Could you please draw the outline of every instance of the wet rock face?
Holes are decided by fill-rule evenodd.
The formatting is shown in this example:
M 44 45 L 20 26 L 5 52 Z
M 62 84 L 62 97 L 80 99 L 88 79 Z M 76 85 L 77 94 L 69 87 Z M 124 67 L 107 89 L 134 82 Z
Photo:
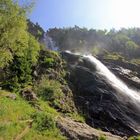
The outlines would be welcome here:
M 66 58 L 67 58 L 68 66 L 70 72 L 69 81 L 73 88 L 73 92 L 75 100 L 75 103 L 79 111 L 85 114 L 86 114 L 87 122 L 90 126 L 97 128 L 99 128 L 103 130 L 108 131 L 121 136 L 127 136 L 140 134 L 140 110 L 132 103 L 125 99 L 119 100 L 116 92 L 112 87 L 102 76 L 98 74 L 94 65 L 91 65 L 89 61 L 84 59 L 80 56 L 79 55 L 79 59 L 71 60 L 70 54 L 68 54 L 68 58 L 66 53 L 62 55 Z M 124 77 L 125 81 L 127 78 L 126 74 L 121 74 L 121 77 Z M 119 70 L 114 70 L 115 74 L 119 73 Z M 135 86 L 135 82 L 133 82 L 133 86 Z M 112 64 L 112 71 L 114 67 Z M 131 79 L 128 80 L 131 81 Z M 137 83 L 136 86 L 137 88 Z
M 109 69 L 122 80 L 129 86 L 132 88 L 140 89 L 140 67 L 133 64 L 126 64 L 122 62 L 112 61 L 111 63 L 111 60 L 107 60 L 105 61 L 102 59 L 101 61 L 107 66 L 108 66 Z

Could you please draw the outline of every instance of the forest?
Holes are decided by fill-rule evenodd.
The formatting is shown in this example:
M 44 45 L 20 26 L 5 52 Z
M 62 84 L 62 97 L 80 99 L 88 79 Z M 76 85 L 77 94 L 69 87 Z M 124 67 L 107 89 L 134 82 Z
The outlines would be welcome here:
M 123 28 L 119 30 L 112 29 L 108 31 L 109 30 L 97 30 L 93 29 L 81 28 L 77 26 L 76 26 L 72 28 L 64 28 L 60 29 L 58 28 L 50 29 L 46 32 L 48 33 L 50 37 L 52 37 L 56 44 L 56 46 L 58 46 L 60 50 L 70 50 L 80 52 L 84 52 L 91 53 L 95 55 L 98 55 L 109 58 L 110 57 L 116 59 L 123 59 L 130 62 L 134 63 L 139 64 L 140 60 L 140 39 L 139 41 L 140 35 L 140 28 L 133 28 L 127 29 Z

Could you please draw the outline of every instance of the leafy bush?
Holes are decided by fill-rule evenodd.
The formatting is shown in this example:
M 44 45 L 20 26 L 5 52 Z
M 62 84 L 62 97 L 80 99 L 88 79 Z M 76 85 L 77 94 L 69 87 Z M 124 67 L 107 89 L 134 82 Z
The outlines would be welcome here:
M 57 72 L 61 72 L 64 66 L 64 62 L 63 61 L 57 52 L 52 51 L 48 50 L 41 50 L 40 52 L 38 65 L 39 65 L 40 68 L 48 68 L 46 69 L 50 68 L 54 68 L 52 69 L 59 71 Z
M 74 104 L 72 99 L 72 95 L 71 91 L 67 90 L 69 89 L 63 90 L 64 86 L 60 84 L 61 83 L 56 80 L 51 80 L 47 78 L 49 77 L 45 76 L 42 76 L 41 80 L 37 83 L 36 82 L 35 89 L 35 90 L 38 96 L 45 101 L 47 101 L 50 105 L 56 109 L 57 109 L 62 112 L 74 112 L 75 109 Z
M 11 0 L 1 0 L 0 3 L 1 10 L 0 27 L 0 69 L 4 70 L 1 74 L 3 78 L 0 82 L 0 86 L 6 89 L 17 91 L 21 88 L 19 87 L 24 87 L 24 86 L 32 83 L 32 71 L 37 62 L 40 48 L 40 46 L 37 40 L 30 34 L 29 34 L 27 30 L 26 9 L 18 5 L 15 1 Z
M 32 117 L 34 121 L 33 122 L 33 126 L 32 124 L 33 128 L 34 128 L 38 130 L 39 131 L 43 131 L 53 129 L 57 126 L 55 126 L 55 121 L 53 119 L 51 114 L 44 112 L 36 112 L 36 113 L 32 115 Z
M 49 101 L 49 102 L 53 107 L 58 108 L 62 108 L 63 103 L 64 95 L 61 89 L 61 84 L 58 82 L 54 80 L 50 80 L 45 76 L 44 78 L 43 76 L 38 86 L 37 87 L 36 91 L 37 93 L 43 100 L 48 101 Z
M 48 67 L 52 67 L 55 66 L 55 60 L 52 58 L 46 58 L 45 57 L 44 62 Z

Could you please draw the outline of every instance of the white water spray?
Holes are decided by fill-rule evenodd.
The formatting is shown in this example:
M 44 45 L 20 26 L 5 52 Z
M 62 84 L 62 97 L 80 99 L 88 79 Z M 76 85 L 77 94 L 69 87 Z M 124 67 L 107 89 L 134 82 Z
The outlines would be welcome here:
M 84 55 L 84 58 L 86 58 L 90 60 L 90 62 L 91 62 L 95 65 L 97 70 L 100 75 L 104 76 L 107 80 L 118 92 L 126 95 L 132 99 L 134 99 L 136 101 L 140 102 L 140 94 L 139 92 L 129 88 L 129 87 L 118 78 L 103 64 L 101 62 L 91 55 Z
M 103 78 L 118 92 L 114 92 L 115 99 L 117 99 L 117 103 L 114 99 L 109 101 L 113 101 L 115 103 L 111 103 L 113 106 L 110 107 L 113 109 L 115 110 L 111 110 L 109 112 L 108 108 L 107 110 L 111 116 L 112 117 L 117 121 L 119 120 L 119 123 L 121 120 L 123 125 L 124 124 L 126 123 L 126 127 L 127 127 L 140 134 L 140 92 L 137 91 L 130 88 L 123 82 L 117 77 L 103 64 L 93 56 L 91 55 L 82 55 L 79 53 L 73 53 L 69 51 L 66 51 L 66 53 L 79 56 L 79 59 L 81 56 L 81 59 L 86 60 L 83 62 L 89 62 L 86 64 L 88 64 L 87 67 L 90 64 L 96 68 L 96 73 L 98 73 L 98 75 L 101 75 L 101 79 Z M 80 63 L 74 63 L 73 67 L 74 66 L 78 65 Z M 89 66 L 89 71 L 93 70 L 91 66 L 91 70 Z M 110 95 L 114 93 L 109 91 Z M 106 104 L 110 105 L 111 104 L 109 103 Z M 82 65 L 82 66 L 86 66 L 87 65 Z M 115 111 L 116 111 L 116 113 L 114 112 Z
M 119 92 L 117 93 L 119 93 L 130 98 L 132 98 L 130 99 L 138 102 L 136 103 L 140 103 L 140 92 L 137 91 L 130 88 L 122 81 L 113 74 L 107 67 L 93 56 L 91 55 L 83 55 L 84 58 L 89 59 L 90 62 L 94 64 L 92 65 L 95 65 L 98 73 L 104 77 L 105 77 L 108 83 L 111 84 L 114 89 L 117 89 L 115 90 Z M 82 55 L 79 53 L 73 53 L 67 50 L 66 52 L 69 53 L 77 55 Z

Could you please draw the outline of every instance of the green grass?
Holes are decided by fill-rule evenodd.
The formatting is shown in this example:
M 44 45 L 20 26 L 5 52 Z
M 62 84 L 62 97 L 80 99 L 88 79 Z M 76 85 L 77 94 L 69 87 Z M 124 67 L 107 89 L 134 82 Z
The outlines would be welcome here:
M 16 100 L 14 100 L 4 97 L 4 92 L 5 94 L 9 94 L 8 92 L 4 91 L 0 91 L 0 138 L 1 138 L 5 140 L 9 140 L 14 138 L 21 131 L 25 128 L 27 124 L 26 121 L 30 119 L 30 115 L 35 111 L 30 105 L 23 100 L 18 97 Z
M 0 140 L 10 140 L 14 139 L 22 134 L 26 128 L 28 128 L 27 131 L 22 137 L 23 140 L 40 140 L 38 139 L 45 140 L 62 140 L 67 139 L 61 135 L 60 131 L 56 126 L 56 122 L 55 120 L 59 114 L 57 113 L 55 109 L 51 108 L 48 104 L 43 101 L 39 100 L 38 102 L 34 103 L 34 106 L 33 106 L 26 101 L 19 97 L 19 95 L 17 95 L 17 99 L 15 100 L 5 97 L 6 94 L 10 94 L 10 92 L 0 90 Z M 35 108 L 38 106 L 38 109 Z
M 66 116 L 67 116 L 78 122 L 85 123 L 85 119 L 84 115 L 83 115 L 76 113 L 67 113 Z
M 48 78 L 45 74 L 40 81 L 40 82 L 35 85 L 35 90 L 37 94 L 40 98 L 40 99 L 49 103 L 49 105 L 50 105 L 54 108 L 60 111 L 61 112 L 73 112 L 74 108 L 74 104 L 72 100 L 72 94 L 69 90 L 68 93 L 64 93 L 62 89 L 63 86 L 59 81 L 53 80 L 48 79 Z

